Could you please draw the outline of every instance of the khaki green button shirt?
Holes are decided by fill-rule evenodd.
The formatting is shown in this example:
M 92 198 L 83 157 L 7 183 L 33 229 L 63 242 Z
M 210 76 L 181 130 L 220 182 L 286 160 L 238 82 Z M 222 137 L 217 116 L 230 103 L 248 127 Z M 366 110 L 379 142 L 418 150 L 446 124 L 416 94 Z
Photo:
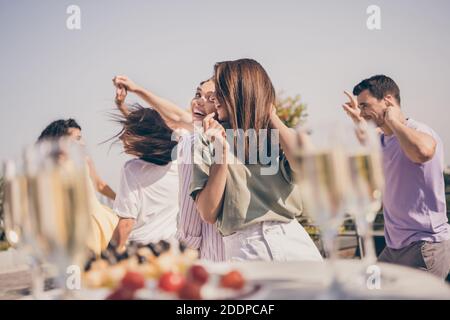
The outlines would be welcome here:
M 228 166 L 225 191 L 222 209 L 218 216 L 217 225 L 218 229 L 224 237 L 254 224 L 265 221 L 272 221 L 289 222 L 296 217 L 302 214 L 303 210 L 299 187 L 292 183 L 291 171 L 287 160 L 282 153 L 274 165 L 278 167 L 274 174 L 262 174 L 261 169 L 267 168 L 271 165 L 237 163 L 237 159 L 230 153 L 227 158 L 233 157 L 236 162 L 231 162 Z M 190 193 L 195 201 L 196 196 L 205 186 L 209 177 L 209 170 L 213 162 L 212 146 L 203 135 L 199 134 L 193 146 L 193 175 L 190 187 Z

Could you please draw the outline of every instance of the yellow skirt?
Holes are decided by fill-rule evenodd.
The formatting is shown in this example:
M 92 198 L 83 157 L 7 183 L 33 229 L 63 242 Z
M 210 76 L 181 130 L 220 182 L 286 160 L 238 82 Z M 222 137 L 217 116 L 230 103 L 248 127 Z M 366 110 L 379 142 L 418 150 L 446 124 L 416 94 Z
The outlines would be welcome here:
M 106 248 L 111 239 L 114 230 L 118 222 L 118 218 L 110 208 L 99 203 L 99 207 L 91 214 L 91 228 L 90 233 L 87 239 L 87 245 L 89 249 L 90 249 L 98 255 Z
M 98 255 L 105 249 L 110 241 L 119 219 L 112 209 L 100 203 L 100 202 L 97 198 L 93 185 L 89 178 L 88 189 L 92 212 L 90 216 L 91 218 L 91 225 L 89 233 L 87 237 L 87 247 Z

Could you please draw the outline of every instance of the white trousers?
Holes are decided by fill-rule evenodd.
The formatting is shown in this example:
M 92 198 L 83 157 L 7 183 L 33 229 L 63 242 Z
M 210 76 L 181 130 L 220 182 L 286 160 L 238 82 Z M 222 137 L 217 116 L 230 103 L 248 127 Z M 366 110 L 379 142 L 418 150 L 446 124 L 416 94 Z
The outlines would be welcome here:
M 259 223 L 238 231 L 228 236 L 223 237 L 225 249 L 226 261 L 248 261 L 252 260 L 275 261 L 321 261 L 323 260 L 317 248 L 312 240 L 305 230 L 295 219 L 287 223 L 269 221 Z

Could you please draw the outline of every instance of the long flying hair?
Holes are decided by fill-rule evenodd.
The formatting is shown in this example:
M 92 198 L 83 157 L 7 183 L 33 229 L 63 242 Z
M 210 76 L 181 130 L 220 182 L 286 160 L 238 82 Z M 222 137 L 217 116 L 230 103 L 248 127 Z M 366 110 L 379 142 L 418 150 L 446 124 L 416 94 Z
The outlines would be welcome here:
M 115 137 L 121 140 L 123 144 L 126 153 L 137 157 L 147 162 L 159 165 L 165 165 L 172 161 L 172 151 L 177 145 L 177 141 L 172 140 L 172 136 L 173 130 L 169 128 L 158 112 L 150 108 L 145 108 L 138 104 L 134 104 L 130 113 L 125 117 L 119 117 L 118 122 L 124 127 Z

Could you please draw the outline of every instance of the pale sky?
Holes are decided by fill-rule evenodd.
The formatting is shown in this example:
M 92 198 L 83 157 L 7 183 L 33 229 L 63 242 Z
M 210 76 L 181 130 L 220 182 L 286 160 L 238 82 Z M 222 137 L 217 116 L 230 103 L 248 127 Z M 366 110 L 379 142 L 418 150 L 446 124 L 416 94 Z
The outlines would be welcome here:
M 80 124 L 99 172 L 115 189 L 118 185 L 121 167 L 127 159 L 119 145 L 109 149 L 110 144 L 98 144 L 117 133 L 120 128 L 109 120 L 108 112 L 113 111 L 114 90 L 111 81 L 115 74 L 126 74 L 145 87 L 187 108 L 198 83 L 211 76 L 215 62 L 246 57 L 256 59 L 266 68 L 277 90 L 290 95 L 300 94 L 308 106 L 309 121 L 315 122 L 345 118 L 340 108 L 345 99 L 343 89 L 351 90 L 357 82 L 374 74 L 390 75 L 400 85 L 403 111 L 409 116 L 432 127 L 441 136 L 445 146 L 446 163 L 450 165 L 450 125 L 446 103 L 449 90 L 450 62 L 450 1 L 363 0 L 325 1 L 277 1 L 235 0 L 228 1 L 180 0 L 115 1 L 109 0 L 82 1 L 78 0 L 0 0 L 0 129 L 0 160 L 19 155 L 24 146 L 33 143 L 43 128 L 50 122 L 59 118 L 75 118 Z M 381 9 L 381 30 L 371 31 L 366 27 L 368 5 L 378 5 Z M 73 4 L 81 8 L 81 30 L 68 30 L 66 8 Z M 136 98 L 130 95 L 128 101 L 135 102 Z

